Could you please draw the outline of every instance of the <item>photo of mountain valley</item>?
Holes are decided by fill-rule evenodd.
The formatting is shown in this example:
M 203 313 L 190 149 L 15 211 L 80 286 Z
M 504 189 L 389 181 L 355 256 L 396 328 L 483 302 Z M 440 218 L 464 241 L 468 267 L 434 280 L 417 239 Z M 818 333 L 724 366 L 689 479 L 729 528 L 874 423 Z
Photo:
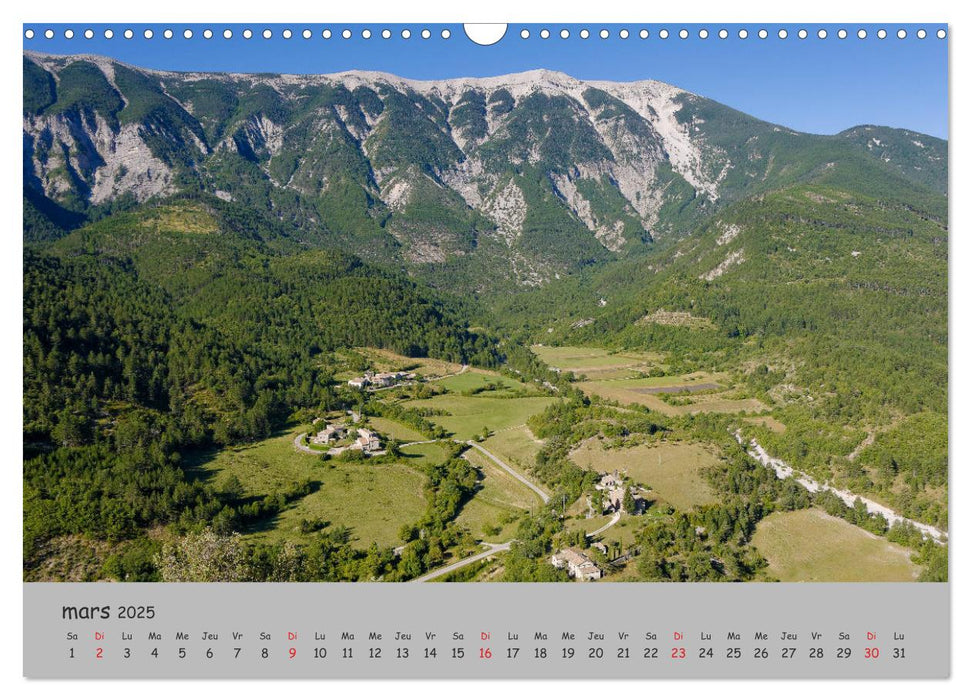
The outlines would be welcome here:
M 771 122 L 666 81 L 664 63 L 645 65 L 639 80 L 583 79 L 536 54 L 521 70 L 454 78 L 445 61 L 436 80 L 403 64 L 399 72 L 369 69 L 278 72 L 164 69 L 85 51 L 77 39 L 72 53 L 45 53 L 37 39 L 23 52 L 23 575 L 25 581 L 119 581 L 564 582 L 936 582 L 948 578 L 948 141 L 915 129 L 851 121 L 833 133 L 814 133 Z

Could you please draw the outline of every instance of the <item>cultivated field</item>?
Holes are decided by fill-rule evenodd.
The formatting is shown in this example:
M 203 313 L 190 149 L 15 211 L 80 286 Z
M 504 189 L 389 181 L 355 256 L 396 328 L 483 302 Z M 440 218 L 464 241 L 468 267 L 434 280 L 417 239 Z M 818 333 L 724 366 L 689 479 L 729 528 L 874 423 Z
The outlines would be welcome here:
M 741 397 L 731 391 L 728 375 L 699 372 L 673 376 L 643 376 L 647 373 L 668 370 L 662 354 L 646 352 L 613 352 L 600 348 L 564 346 L 560 347 L 535 345 L 530 350 L 550 366 L 584 375 L 585 379 L 575 385 L 589 395 L 594 395 L 626 405 L 639 404 L 667 415 L 679 415 L 706 412 L 737 413 L 743 412 L 758 413 L 768 409 L 758 399 Z M 660 394 L 679 394 L 679 401 L 668 403 L 660 398 Z
M 759 523 L 752 542 L 769 563 L 768 575 L 783 581 L 825 581 L 829 582 L 852 581 L 874 582 L 883 581 L 914 581 L 920 570 L 911 562 L 908 550 L 869 533 L 851 524 L 814 508 L 805 510 L 772 514 Z
M 616 401 L 623 405 L 639 404 L 667 415 L 677 415 L 704 412 L 720 412 L 727 413 L 764 411 L 768 408 L 757 399 L 731 397 L 728 392 L 711 390 L 721 388 L 728 388 L 723 377 L 702 372 L 697 372 L 681 376 L 622 379 L 598 379 L 581 382 L 576 385 L 585 393 Z M 684 404 L 679 400 L 677 405 L 668 404 L 659 397 L 663 393 L 680 393 L 679 399 L 684 398 Z M 692 392 L 711 392 L 696 394 Z
M 695 372 L 687 374 L 673 376 L 641 377 L 628 379 L 612 380 L 598 379 L 597 383 L 616 385 L 629 389 L 635 393 L 646 394 L 660 393 L 663 389 L 677 389 L 683 392 L 704 391 L 713 389 L 724 388 L 719 382 L 723 381 L 723 376 L 706 372 Z
M 454 433 L 455 438 L 463 440 L 471 439 L 475 435 L 481 433 L 484 427 L 494 431 L 524 424 L 529 417 L 542 411 L 556 399 L 540 396 L 513 398 L 498 398 L 486 393 L 473 396 L 463 396 L 455 394 L 446 394 L 427 399 L 408 402 L 407 406 L 422 407 L 447 412 L 448 415 L 440 415 L 428 416 L 429 420 Z
M 570 454 L 573 461 L 583 468 L 604 472 L 619 471 L 626 474 L 635 481 L 651 488 L 655 496 L 680 510 L 688 510 L 697 505 L 717 502 L 716 496 L 700 473 L 703 468 L 717 463 L 717 457 L 702 445 L 691 443 L 663 443 L 656 445 L 644 445 L 631 448 L 606 450 L 600 440 L 588 440 Z
M 661 361 L 663 356 L 658 353 L 638 352 L 612 352 L 601 348 L 583 347 L 534 345 L 529 349 L 548 365 L 562 370 L 585 374 L 625 369 L 648 369 Z

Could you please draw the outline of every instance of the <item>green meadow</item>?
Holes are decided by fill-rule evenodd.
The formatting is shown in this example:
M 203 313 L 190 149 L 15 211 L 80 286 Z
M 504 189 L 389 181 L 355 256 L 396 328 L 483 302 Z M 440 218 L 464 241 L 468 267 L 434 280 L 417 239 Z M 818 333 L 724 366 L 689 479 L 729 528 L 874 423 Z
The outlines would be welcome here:
M 911 560 L 908 550 L 815 508 L 797 511 L 773 513 L 760 522 L 752 539 L 753 544 L 769 563 L 768 576 L 787 582 L 815 581 L 842 582 L 915 581 L 920 570 Z
M 304 479 L 311 479 L 317 486 L 312 493 L 292 503 L 278 515 L 256 523 L 244 533 L 248 538 L 272 541 L 306 539 L 312 535 L 301 535 L 299 528 L 301 520 L 322 520 L 332 525 L 342 525 L 351 529 L 352 540 L 359 546 L 366 547 L 372 542 L 387 546 L 398 544 L 398 531 L 402 524 L 416 520 L 425 510 L 423 487 L 425 478 L 417 464 L 411 465 L 406 457 L 399 463 L 390 464 L 371 461 L 344 463 L 338 460 L 325 460 L 299 451 L 293 445 L 292 433 L 248 445 L 219 451 L 212 458 L 199 462 L 192 471 L 195 476 L 209 480 L 218 487 L 232 475 L 239 479 L 246 496 L 262 496 Z
M 664 443 L 620 449 L 605 449 L 600 440 L 591 440 L 584 443 L 571 453 L 571 458 L 581 467 L 602 472 L 617 471 L 650 488 L 655 496 L 681 510 L 686 511 L 697 505 L 716 502 L 717 498 L 701 473 L 703 468 L 717 463 L 717 457 L 703 446 L 692 443 Z

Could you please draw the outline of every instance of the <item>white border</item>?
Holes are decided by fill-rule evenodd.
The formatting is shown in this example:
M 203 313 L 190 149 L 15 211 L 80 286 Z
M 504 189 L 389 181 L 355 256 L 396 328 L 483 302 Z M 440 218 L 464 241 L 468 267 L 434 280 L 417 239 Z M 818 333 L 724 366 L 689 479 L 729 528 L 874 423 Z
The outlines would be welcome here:
M 913 699 L 925 693 L 935 698 L 957 696 L 969 690 L 971 647 L 967 594 L 968 562 L 959 538 L 964 531 L 959 505 L 967 502 L 967 476 L 961 472 L 971 462 L 966 429 L 969 419 L 967 358 L 969 353 L 967 310 L 971 304 L 971 275 L 962 274 L 971 263 L 969 235 L 961 224 L 968 205 L 952 195 L 951 230 L 951 408 L 951 510 L 950 531 L 957 544 L 951 548 L 953 617 L 951 682 L 805 682 L 751 681 L 737 682 L 667 681 L 602 683 L 512 682 L 493 683 L 431 682 L 332 682 L 322 686 L 307 682 L 196 682 L 156 683 L 134 682 L 25 682 L 22 675 L 21 614 L 21 471 L 17 451 L 8 447 L 21 445 L 21 349 L 17 331 L 21 326 L 21 231 L 17 221 L 21 210 L 20 81 L 21 26 L 23 22 L 213 22 L 281 22 L 290 20 L 340 22 L 603 22 L 766 22 L 887 22 L 950 22 L 951 86 L 958 87 L 967 61 L 961 35 L 964 14 L 956 4 L 939 0 L 868 2 L 855 5 L 844 0 L 813 0 L 805 6 L 773 0 L 738 2 L 700 0 L 684 3 L 491 0 L 487 3 L 459 3 L 447 0 L 414 1 L 370 0 L 365 3 L 272 3 L 273 12 L 264 4 L 167 0 L 162 4 L 110 1 L 93 4 L 64 0 L 48 0 L 43 3 L 9 3 L 4 7 L 2 93 L 6 98 L 0 152 L 5 169 L 2 192 L 6 226 L 0 276 L 0 327 L 6 330 L 0 349 L 0 436 L 10 455 L 3 469 L 2 548 L 2 616 L 0 620 L 0 653 L 5 687 L 16 694 L 73 700 L 85 697 L 170 700 L 172 695 L 230 695 L 234 699 L 340 694 L 352 697 L 455 698 L 538 697 L 578 692 L 606 695 L 663 694 L 679 698 L 724 695 L 748 697 L 770 695 L 818 700 L 819 695 Z M 955 88 L 951 96 L 951 193 L 961 193 L 968 153 L 961 140 L 955 115 L 966 114 L 966 94 Z

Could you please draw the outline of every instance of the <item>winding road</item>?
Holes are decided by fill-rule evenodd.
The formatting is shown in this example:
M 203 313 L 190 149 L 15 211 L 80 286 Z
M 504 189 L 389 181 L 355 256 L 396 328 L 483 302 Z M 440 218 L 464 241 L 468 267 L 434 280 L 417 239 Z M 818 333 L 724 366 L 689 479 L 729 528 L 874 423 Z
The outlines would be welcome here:
M 480 452 L 500 467 L 537 494 L 542 500 L 544 504 L 548 502 L 550 497 L 540 488 L 519 473 L 509 465 L 491 452 L 472 440 L 468 440 L 466 444 Z
M 427 582 L 499 553 L 508 551 L 515 539 L 501 544 L 480 543 L 488 548 L 484 551 L 470 556 L 425 574 L 412 580 L 413 583 Z M 465 443 L 480 452 L 505 471 L 536 493 L 542 500 L 545 505 L 549 500 L 549 496 L 543 490 L 519 473 L 504 461 L 472 440 Z M 612 525 L 619 519 L 619 515 L 598 532 L 598 534 Z M 400 553 L 403 548 L 397 548 L 396 553 Z
M 465 566 L 489 557 L 501 552 L 508 551 L 512 545 L 513 541 L 500 544 L 493 544 L 481 543 L 489 548 L 484 551 L 427 573 L 410 581 L 412 583 L 428 582 L 434 579 L 465 567 Z
M 515 540 L 499 544 L 480 543 L 488 549 L 427 573 L 412 580 L 411 583 L 427 582 L 499 553 L 508 551 Z M 498 466 L 538 495 L 544 504 L 549 502 L 550 498 L 548 494 L 496 455 L 471 439 L 464 443 L 481 453 Z M 302 442 L 305 433 L 301 433 L 294 438 L 293 445 L 300 451 L 311 454 L 320 455 L 319 451 L 313 450 Z M 588 536 L 592 537 L 600 534 L 617 523 L 620 518 L 619 512 L 607 524 Z M 438 442 L 440 440 L 427 440 L 401 444 L 401 447 Z M 404 545 L 394 549 L 395 554 L 400 555 L 404 549 Z M 467 366 L 463 366 L 459 374 L 467 370 Z
M 411 583 L 428 582 L 447 574 L 460 569 L 468 565 L 504 551 L 508 551 L 515 540 L 511 540 L 505 543 L 499 544 L 480 543 L 489 548 L 485 551 L 465 558 L 446 566 L 432 571 L 410 581 Z M 591 538 L 601 534 L 619 522 L 621 514 L 617 513 L 607 524 L 592 533 L 588 533 L 587 537 Z M 401 547 L 394 551 L 400 554 Z
M 446 566 L 427 573 L 409 582 L 413 583 L 428 582 L 447 574 L 460 569 L 468 565 L 504 551 L 508 551 L 515 540 L 510 540 L 509 542 L 498 544 L 480 543 L 489 548 L 485 551 L 465 558 Z M 617 512 L 607 524 L 595 531 L 587 534 L 588 539 L 601 534 L 619 522 L 621 514 Z M 399 554 L 403 547 L 394 550 Z
M 621 514 L 620 512 L 617 512 L 608 523 L 603 526 L 595 531 L 587 534 L 588 539 L 595 537 L 601 534 L 614 525 L 620 520 Z
M 324 454 L 326 452 L 314 450 L 303 443 L 303 439 L 306 433 L 300 433 L 294 438 L 293 445 L 300 451 L 310 454 L 319 456 Z

